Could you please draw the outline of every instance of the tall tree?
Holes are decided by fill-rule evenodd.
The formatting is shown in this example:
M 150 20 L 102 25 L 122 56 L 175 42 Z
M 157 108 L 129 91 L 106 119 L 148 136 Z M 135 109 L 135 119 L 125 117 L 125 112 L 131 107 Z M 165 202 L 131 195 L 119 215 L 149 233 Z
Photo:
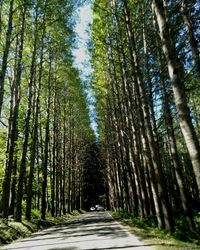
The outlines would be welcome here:
M 155 12 L 159 28 L 160 36 L 162 42 L 163 50 L 165 55 L 168 67 L 168 70 L 171 82 L 176 106 L 179 117 L 179 122 L 185 141 L 191 160 L 199 192 L 200 194 L 200 148 L 198 139 L 193 126 L 189 108 L 187 104 L 187 100 L 186 96 L 184 80 L 184 70 L 182 65 L 177 55 L 176 51 L 175 46 L 171 37 L 166 15 L 164 9 L 163 2 L 155 0 L 152 2 L 152 6 Z
M 9 207 L 10 191 L 8 193 L 8 190 L 10 190 L 11 178 L 13 163 L 14 152 L 15 144 L 17 140 L 17 122 L 19 106 L 20 98 L 19 94 L 22 70 L 22 60 L 24 43 L 25 23 L 26 9 L 26 5 L 25 5 L 22 11 L 21 26 L 19 43 L 19 49 L 17 61 L 16 71 L 15 86 L 14 85 L 15 91 L 15 106 L 12 115 L 12 111 L 11 114 L 11 123 L 12 121 L 11 135 L 7 136 L 10 137 L 9 145 L 8 149 L 9 153 L 8 163 L 6 164 L 5 175 L 3 186 L 2 205 L 3 218 L 7 218 L 8 216 Z
M 3 57 L 1 66 L 0 75 L 0 118 L 1 116 L 2 109 L 4 94 L 4 85 L 6 73 L 7 68 L 8 58 L 11 42 L 11 38 L 13 27 L 13 19 L 14 9 L 13 11 L 14 5 L 14 0 L 10 0 L 9 10 L 9 14 L 7 28 L 6 36 L 5 45 L 3 53 Z

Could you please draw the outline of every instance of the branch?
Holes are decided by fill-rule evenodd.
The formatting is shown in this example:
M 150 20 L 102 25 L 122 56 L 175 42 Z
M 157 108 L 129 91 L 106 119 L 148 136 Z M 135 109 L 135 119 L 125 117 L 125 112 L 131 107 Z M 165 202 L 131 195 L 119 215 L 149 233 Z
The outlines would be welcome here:
M 0 122 L 4 127 L 8 128 L 8 126 L 9 125 L 5 124 L 1 119 Z

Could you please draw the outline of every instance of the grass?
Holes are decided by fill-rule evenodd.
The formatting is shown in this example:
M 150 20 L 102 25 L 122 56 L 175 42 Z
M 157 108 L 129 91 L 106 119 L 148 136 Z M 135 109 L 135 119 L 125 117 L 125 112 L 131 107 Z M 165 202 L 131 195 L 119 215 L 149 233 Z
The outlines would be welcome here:
M 58 217 L 51 217 L 48 213 L 46 220 L 44 220 L 40 219 L 40 213 L 37 211 L 33 211 L 32 218 L 31 222 L 24 219 L 23 218 L 21 223 L 17 222 L 15 222 L 12 218 L 7 221 L 5 221 L 0 219 L 0 245 L 6 244 L 10 243 L 15 240 L 26 237 L 32 234 L 33 233 L 45 228 L 46 228 L 59 224 L 63 223 L 76 216 L 84 212 L 83 210 L 79 211 L 75 210 L 68 214 Z
M 133 216 L 126 213 L 119 213 L 116 212 L 112 213 L 113 218 L 119 221 L 123 224 L 128 227 L 128 230 L 135 234 L 139 239 L 148 245 L 152 247 L 152 249 L 157 250 L 195 250 L 199 249 L 200 250 L 200 242 L 196 239 L 189 236 L 184 239 L 179 239 L 181 238 L 180 236 L 186 235 L 187 232 L 180 232 L 179 230 L 175 230 L 175 232 L 171 233 L 167 231 L 159 229 L 155 226 L 152 218 L 146 220 L 139 218 L 134 218 Z

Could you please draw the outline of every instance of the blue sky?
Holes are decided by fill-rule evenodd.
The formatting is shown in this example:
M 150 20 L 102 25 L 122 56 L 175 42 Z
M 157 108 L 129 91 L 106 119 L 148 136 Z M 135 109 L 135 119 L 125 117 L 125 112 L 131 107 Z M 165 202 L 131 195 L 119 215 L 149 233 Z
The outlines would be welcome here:
M 87 40 L 89 39 L 88 26 L 92 21 L 92 12 L 90 4 L 86 4 L 88 5 L 85 5 L 79 9 L 77 14 L 78 14 L 77 22 L 76 24 L 75 31 L 77 35 L 77 47 L 78 48 L 74 49 L 73 54 L 75 57 L 75 66 L 79 68 L 79 70 L 86 72 L 85 71 L 84 63 L 88 63 L 89 59 L 89 55 L 87 49 Z M 87 70 L 91 70 L 91 68 L 89 66 Z
M 87 49 L 87 42 L 89 39 L 89 24 L 91 24 L 92 20 L 92 15 L 91 4 L 87 4 L 78 9 L 76 18 L 77 20 L 75 28 L 75 31 L 77 35 L 76 47 L 73 51 L 74 61 L 74 66 L 78 68 L 80 72 L 81 78 L 83 82 L 88 87 L 85 90 L 87 96 L 89 111 L 90 112 L 91 126 L 95 133 L 97 137 L 98 135 L 96 119 L 96 114 L 95 105 L 94 107 L 95 100 L 93 96 L 91 88 L 89 86 L 90 77 L 93 71 L 91 66 L 90 63 L 90 57 L 89 53 Z

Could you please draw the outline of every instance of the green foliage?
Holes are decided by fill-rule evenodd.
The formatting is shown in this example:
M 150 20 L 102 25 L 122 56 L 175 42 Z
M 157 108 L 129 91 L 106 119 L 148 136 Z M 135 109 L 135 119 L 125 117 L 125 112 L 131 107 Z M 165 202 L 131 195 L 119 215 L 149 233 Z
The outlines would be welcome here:
M 146 217 L 148 218 L 135 217 L 131 214 L 127 213 L 127 211 L 122 211 L 118 212 L 113 212 L 112 215 L 114 218 L 124 224 L 129 226 L 129 230 L 135 234 L 144 242 L 151 245 L 154 249 L 163 250 L 169 250 L 167 249 L 173 250 L 184 249 L 188 250 L 193 249 L 199 249 L 198 235 L 189 233 L 185 226 L 185 222 L 181 221 L 182 220 L 177 221 L 177 229 L 173 232 L 169 232 L 165 230 L 160 229 L 156 227 L 156 222 L 155 217 Z
M 198 191 L 196 190 L 195 175 L 199 168 L 195 169 L 195 163 L 192 167 L 193 156 L 188 154 L 191 140 L 197 144 L 196 152 L 198 152 L 198 138 L 188 139 L 183 136 L 182 116 L 187 117 L 187 109 L 178 115 L 179 105 L 178 99 L 188 100 L 188 106 L 191 111 L 191 123 L 198 135 L 200 134 L 199 117 L 199 109 L 200 105 L 199 98 L 200 90 L 197 78 L 197 70 L 194 66 L 195 57 L 189 47 L 191 41 L 186 32 L 186 25 L 181 15 L 181 5 L 176 5 L 175 1 L 152 1 L 159 5 L 166 4 L 167 8 L 162 11 L 163 19 L 166 19 L 166 34 L 162 35 L 171 43 L 175 45 L 174 55 L 169 58 L 166 54 L 158 27 L 161 21 L 155 14 L 150 2 L 146 0 L 140 0 L 136 1 L 126 0 L 113 1 L 95 0 L 93 4 L 92 43 L 91 54 L 94 71 L 92 82 L 97 102 L 97 114 L 99 121 L 100 141 L 104 147 L 105 161 L 108 167 L 111 204 L 113 209 L 120 210 L 121 204 L 129 211 L 136 207 L 137 212 L 140 216 L 132 219 L 134 224 L 142 228 L 159 226 L 173 231 L 173 218 L 175 222 L 175 234 L 177 238 L 187 238 L 186 232 L 193 227 L 188 214 L 192 214 L 189 203 L 193 203 L 193 209 L 199 210 L 198 203 Z M 167 67 L 173 56 L 178 58 L 183 66 L 184 82 L 180 88 L 180 97 L 176 97 L 176 86 L 172 92 L 174 83 Z M 196 13 L 198 7 L 188 3 L 188 18 Z M 130 220 L 128 212 L 124 211 L 119 214 L 124 219 Z M 179 218 L 171 212 L 178 209 L 184 216 Z M 143 214 L 157 214 L 157 216 L 142 218 Z M 191 32 L 197 33 L 198 26 L 193 26 Z M 151 206 L 147 210 L 145 206 L 154 203 L 155 206 Z M 170 31 L 168 36 L 167 33 L 168 24 Z M 182 86 L 186 85 L 186 92 Z M 186 120 L 190 120 L 190 116 Z
M 6 129 L 0 127 L 0 194 L 1 196 L 2 188 L 3 179 L 4 171 L 4 166 L 6 155 L 6 141 L 7 133 Z
M 33 220 L 38 219 L 41 217 L 41 211 L 36 209 L 32 209 L 31 212 L 32 218 Z
M 73 210 L 72 212 L 69 213 L 73 216 L 76 216 L 80 214 L 81 213 L 77 210 Z
M 156 227 L 157 223 L 156 225 L 156 220 L 155 216 L 150 216 L 144 217 L 144 218 L 139 216 L 137 217 L 136 217 L 132 214 L 126 211 L 127 210 L 123 210 L 116 213 L 113 213 L 115 218 L 119 219 L 120 218 L 124 219 L 125 220 L 130 220 L 131 222 L 132 223 L 137 226 L 142 228 L 149 227 Z
M 22 236 L 23 237 L 24 237 L 30 234 L 31 233 L 27 227 L 21 223 L 17 222 L 9 222 L 8 225 L 10 228 L 14 229 L 16 233 L 16 237 Z
M 31 221 L 23 220 L 22 223 L 27 229 L 28 230 L 32 233 L 37 231 L 38 229 L 38 227 L 36 223 L 34 223 L 34 219 L 31 223 Z
M 51 167 L 54 160 L 58 163 L 54 174 L 66 180 L 70 178 L 68 170 L 69 166 L 73 166 L 74 173 L 81 176 L 74 184 L 75 188 L 82 177 L 81 174 L 84 157 L 84 149 L 88 141 L 95 141 L 94 133 L 90 125 L 89 113 L 87 100 L 78 70 L 73 65 L 72 49 L 74 48 L 74 42 L 75 34 L 73 30 L 74 26 L 74 19 L 73 17 L 75 9 L 79 7 L 82 1 L 45 1 L 37 0 L 26 6 L 19 1 L 14 1 L 12 40 L 10 47 L 8 59 L 9 63 L 9 69 L 6 73 L 4 102 L 3 105 L 3 121 L 6 124 L 0 124 L 0 200 L 2 196 L 2 184 L 4 176 L 4 171 L 6 156 L 6 145 L 10 138 L 9 131 L 9 120 L 16 124 L 17 140 L 15 144 L 14 155 L 8 153 L 8 157 L 17 158 L 16 191 L 17 194 L 18 181 L 25 133 L 25 126 L 27 118 L 27 111 L 29 107 L 31 114 L 29 124 L 28 138 L 26 158 L 26 169 L 24 173 L 24 181 L 23 193 L 27 192 L 27 188 L 30 178 L 30 169 L 31 157 L 36 151 L 33 174 L 32 193 L 32 219 L 40 221 L 41 211 L 36 209 L 41 203 L 42 191 L 42 182 L 44 175 L 45 136 L 47 124 L 47 120 L 48 114 L 49 136 L 47 167 L 47 187 L 45 192 L 51 195 L 52 174 Z M 21 14 L 25 6 L 27 9 L 25 23 L 24 38 L 22 58 L 19 57 L 22 31 L 22 21 Z M 7 27 L 9 5 L 8 1 L 3 1 L 3 6 L 1 14 L 3 27 Z M 19 111 L 15 123 L 10 116 L 12 110 L 15 104 L 16 106 L 17 94 L 19 98 Z M 2 58 L 5 45 L 6 28 L 1 30 L 0 58 Z M 16 83 L 16 69 L 18 64 L 21 64 L 22 68 L 20 81 Z M 22 215 L 24 219 L 26 209 L 26 199 L 22 200 Z M 56 155 L 53 155 L 55 133 L 58 138 L 55 138 L 56 150 Z M 12 185 L 13 175 L 8 182 L 10 186 Z M 35 123 L 36 108 L 39 114 Z M 38 132 L 33 132 L 34 122 Z M 35 141 L 36 149 L 31 147 Z M 31 105 L 27 106 L 31 97 Z M 68 191 L 67 183 L 65 193 L 69 192 Z M 62 161 L 62 172 L 60 172 L 61 163 Z M 47 105 L 49 101 L 49 110 L 47 110 Z M 12 99 L 12 87 L 14 99 Z M 35 139 L 34 133 L 38 133 Z M 66 208 L 61 212 L 65 213 Z M 49 198 L 48 205 L 51 203 Z M 65 140 L 65 144 L 61 143 Z M 57 157 L 56 161 L 53 157 Z M 10 161 L 14 162 L 14 158 Z M 19 86 L 19 92 L 17 92 Z
M 0 245 L 9 243 L 15 240 L 20 238 L 29 236 L 32 233 L 45 228 L 50 227 L 54 225 L 61 224 L 67 221 L 71 218 L 75 216 L 77 216 L 81 213 L 84 213 L 83 209 L 81 212 L 77 211 L 72 211 L 71 214 L 67 214 L 60 217 L 58 217 L 54 218 L 49 215 L 46 220 L 41 220 L 40 218 L 41 216 L 39 211 L 35 210 L 31 212 L 35 215 L 31 222 L 29 221 L 24 220 L 20 223 L 9 219 L 8 223 L 4 224 L 2 220 L 0 220 Z
M 196 215 L 194 217 L 194 219 L 196 227 L 198 233 L 200 234 L 200 212 L 196 213 Z
M 8 221 L 7 225 L 6 223 L 5 225 L 1 220 L 0 222 L 0 244 L 3 243 L 9 243 L 14 240 L 15 240 L 20 237 L 24 237 L 30 235 L 31 232 L 28 227 L 27 227 L 21 223 L 16 222 L 12 221 Z
M 200 213 L 196 213 L 194 217 L 194 221 L 196 229 L 196 232 L 192 232 L 188 230 L 188 226 L 187 221 L 184 215 L 178 215 L 175 221 L 175 232 L 174 230 L 173 235 L 175 238 L 183 241 L 194 242 L 194 239 L 198 240 L 198 236 L 200 232 Z
M 116 212 L 112 213 L 113 217 L 117 220 L 119 220 L 126 224 L 130 226 L 131 232 L 133 229 L 134 233 L 135 233 L 139 235 L 144 240 L 152 241 L 156 240 L 153 238 L 156 238 L 165 241 L 169 242 L 170 245 L 172 240 L 174 245 L 175 244 L 180 245 L 182 244 L 186 246 L 187 246 L 186 242 L 194 244 L 198 244 L 198 234 L 194 232 L 193 233 L 188 231 L 188 229 L 186 221 L 184 216 L 180 216 L 180 217 L 176 219 L 176 228 L 174 232 L 168 232 L 168 231 L 157 228 L 156 223 L 156 218 L 153 216 L 149 216 L 145 218 L 139 217 L 135 217 L 131 214 L 126 211 L 119 211 L 121 212 Z M 199 215 L 198 214 L 195 220 L 196 222 L 196 225 L 199 229 Z M 197 248 L 197 245 L 192 245 Z M 167 244 L 166 242 L 164 243 Z M 178 248 L 173 248 L 176 249 Z
M 137 226 L 142 228 L 149 227 L 155 227 L 157 226 L 157 222 L 155 216 L 148 216 L 144 218 L 140 217 L 135 217 L 133 216 L 132 220 L 133 224 Z

